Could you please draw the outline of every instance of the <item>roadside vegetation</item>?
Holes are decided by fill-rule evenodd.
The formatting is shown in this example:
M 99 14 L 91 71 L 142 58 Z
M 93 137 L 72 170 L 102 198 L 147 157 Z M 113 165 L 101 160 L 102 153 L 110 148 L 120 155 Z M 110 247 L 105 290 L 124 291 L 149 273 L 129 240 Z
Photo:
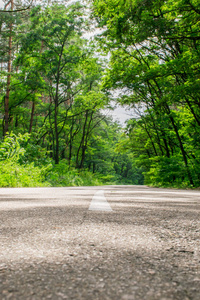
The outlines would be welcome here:
M 87 4 L 87 9 L 78 1 L 72 4 L 66 5 L 68 1 L 53 1 L 48 4 L 38 1 L 36 5 L 24 6 L 23 2 L 11 0 L 6 2 L 4 11 L 0 11 L 0 187 L 53 186 L 97 185 L 108 184 L 147 184 L 153 186 L 195 188 L 200 186 L 200 39 L 199 31 L 200 15 L 198 1 L 194 0 L 156 1 L 134 0 L 94 0 Z M 104 113 L 110 108 L 114 100 L 130 108 L 133 115 L 124 127 Z M 86 38 L 88 33 L 95 27 L 103 28 L 103 32 L 91 41 Z M 88 17 L 88 7 L 90 7 L 90 17 Z

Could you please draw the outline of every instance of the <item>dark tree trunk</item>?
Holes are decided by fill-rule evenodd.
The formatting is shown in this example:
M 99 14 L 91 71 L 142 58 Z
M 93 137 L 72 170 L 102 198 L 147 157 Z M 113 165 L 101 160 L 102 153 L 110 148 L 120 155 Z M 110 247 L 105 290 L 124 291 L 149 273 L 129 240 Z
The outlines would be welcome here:
M 7 72 L 8 70 L 7 81 L 6 93 L 5 100 L 5 116 L 4 121 L 5 119 L 4 126 L 4 136 L 8 133 L 9 129 L 9 105 L 10 89 L 11 75 L 11 71 L 12 53 L 12 34 L 13 24 L 11 23 L 9 27 L 9 41 L 8 58 L 8 65 Z M 11 4 L 11 12 L 13 9 L 13 5 L 14 7 L 13 0 L 12 0 L 8 3 Z
M 33 122 L 35 107 L 35 103 L 33 100 L 32 105 L 31 117 L 30 121 L 29 132 L 30 134 L 32 132 Z
M 170 119 L 175 132 L 178 140 L 182 155 L 183 159 L 185 165 L 189 180 L 191 185 L 194 186 L 194 184 L 190 170 L 188 164 L 187 156 L 185 151 L 184 148 L 181 138 L 179 134 L 178 128 L 172 115 L 171 116 L 171 112 L 169 107 L 166 103 L 166 111 L 169 116 Z

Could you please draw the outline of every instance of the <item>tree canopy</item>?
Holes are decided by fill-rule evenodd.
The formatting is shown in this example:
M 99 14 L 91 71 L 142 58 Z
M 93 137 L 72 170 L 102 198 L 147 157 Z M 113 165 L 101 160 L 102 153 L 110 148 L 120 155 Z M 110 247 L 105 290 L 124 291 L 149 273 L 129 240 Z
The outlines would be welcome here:
M 104 89 L 108 91 L 115 90 L 121 90 L 118 101 L 134 107 L 140 106 L 139 119 L 135 121 L 130 121 L 128 127 L 128 135 L 130 139 L 130 146 L 140 164 L 146 165 L 145 182 L 151 184 L 171 185 L 182 184 L 193 186 L 198 186 L 200 181 L 199 164 L 199 144 L 200 106 L 199 89 L 200 85 L 199 76 L 199 63 L 200 39 L 199 30 L 200 14 L 198 1 L 181 0 L 177 1 L 146 1 L 142 0 L 134 1 L 120 1 L 93 1 L 93 13 L 97 20 L 99 25 L 106 28 L 104 33 L 100 40 L 100 44 L 109 49 L 111 56 L 109 67 L 103 80 Z
M 69 184 L 64 178 L 71 178 L 84 171 L 98 179 L 97 183 L 126 183 L 181 187 L 198 187 L 200 182 L 200 70 L 200 36 L 199 32 L 200 12 L 198 1 L 194 0 L 157 1 L 135 0 L 92 0 L 89 10 L 79 2 L 60 4 L 57 0 L 44 6 L 30 2 L 27 6 L 12 0 L 7 3 L 4 11 L 0 12 L 1 75 L 0 88 L 1 112 L 0 124 L 2 169 L 5 161 L 15 168 L 24 168 L 24 174 L 40 166 L 42 171 L 37 173 L 44 177 L 38 181 L 50 182 L 55 185 Z M 105 109 L 109 107 L 114 95 L 119 104 L 128 106 L 135 116 L 128 121 L 125 128 L 105 115 Z M 91 42 L 84 36 L 95 27 L 103 28 L 102 32 Z M 0 183 L 3 187 L 10 174 L 4 173 Z M 12 153 L 16 152 L 21 154 L 7 156 L 4 152 L 10 148 Z M 72 177 L 68 176 L 72 172 Z

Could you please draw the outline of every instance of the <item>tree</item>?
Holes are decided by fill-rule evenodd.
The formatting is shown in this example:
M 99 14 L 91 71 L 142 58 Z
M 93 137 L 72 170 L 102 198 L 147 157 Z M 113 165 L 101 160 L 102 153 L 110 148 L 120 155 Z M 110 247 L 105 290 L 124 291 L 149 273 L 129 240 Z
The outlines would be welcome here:
M 160 169 L 159 162 L 166 157 L 165 162 L 177 160 L 177 166 L 184 164 L 184 170 L 179 168 L 180 172 L 185 174 L 183 180 L 192 186 L 199 185 L 199 178 L 194 171 L 199 164 L 199 146 L 195 143 L 195 154 L 191 154 L 187 145 L 188 139 L 186 132 L 182 134 L 182 127 L 191 128 L 188 119 L 193 125 L 193 129 L 190 133 L 190 143 L 194 144 L 199 127 L 199 105 L 200 101 L 198 88 L 199 84 L 199 44 L 200 38 L 198 29 L 199 17 L 199 11 L 195 1 L 143 1 L 108 1 L 93 1 L 93 11 L 99 24 L 107 28 L 100 40 L 101 46 L 106 44 L 111 53 L 111 62 L 104 80 L 104 86 L 106 90 L 113 89 L 121 90 L 121 96 L 118 97 L 120 102 L 135 106 L 139 103 L 145 108 L 137 124 L 145 132 L 146 140 L 148 147 L 149 163 L 154 156 Z M 173 174 L 171 184 L 179 180 L 180 173 Z M 188 118 L 182 122 L 181 118 L 186 109 Z M 172 172 L 169 167 L 168 172 Z
M 0 9 L 0 13 L 9 13 L 13 14 L 12 13 L 25 11 L 31 8 L 32 4 L 33 4 L 33 0 L 31 0 L 27 3 L 25 7 L 18 8 L 16 9 L 13 8 L 14 4 L 13 0 L 9 0 L 11 1 L 8 1 L 5 5 L 4 9 Z M 10 3 L 10 7 L 11 6 L 9 10 L 7 9 L 6 9 L 9 5 Z M 19 3 L 18 6 L 19 7 Z
M 54 5 L 43 10 L 39 7 L 35 7 L 30 14 L 29 25 L 28 31 L 22 34 L 19 40 L 20 45 L 20 49 L 16 59 L 15 64 L 20 66 L 20 71 L 16 82 L 17 90 L 13 90 L 15 97 L 15 103 L 13 106 L 19 111 L 20 102 L 25 107 L 29 106 L 32 101 L 32 106 L 30 120 L 29 132 L 33 132 L 33 128 L 37 117 L 37 125 L 35 129 L 38 135 L 38 140 L 46 139 L 48 151 L 51 151 L 55 162 L 58 163 L 60 158 L 68 157 L 70 165 L 72 157 L 72 150 L 76 152 L 76 166 L 82 169 L 84 162 L 86 149 L 92 131 L 99 122 L 99 112 L 107 103 L 107 98 L 100 92 L 99 81 L 101 77 L 102 67 L 98 60 L 93 54 L 94 50 L 82 36 L 82 28 L 84 24 L 82 16 L 82 7 L 78 3 L 67 7 L 60 5 Z M 21 96 L 24 95 L 23 100 L 16 101 L 18 91 Z M 27 116 L 23 121 L 27 130 Z M 39 112 L 40 116 L 36 116 Z
M 24 61 L 29 55 L 29 61 L 30 61 L 37 66 L 33 69 L 39 68 L 39 73 L 41 73 L 45 81 L 45 89 L 48 94 L 50 100 L 49 111 L 49 118 L 54 148 L 54 157 L 57 164 L 59 161 L 59 134 L 63 127 L 60 123 L 59 116 L 59 108 L 62 104 L 70 102 L 70 100 L 73 96 L 73 92 L 71 88 L 71 84 L 80 78 L 76 72 L 77 66 L 84 54 L 83 40 L 80 39 L 81 27 L 83 21 L 81 17 L 81 7 L 78 3 L 67 8 L 63 5 L 60 6 L 56 5 L 39 12 L 37 7 L 32 14 L 32 28 L 22 41 L 21 54 L 20 61 Z

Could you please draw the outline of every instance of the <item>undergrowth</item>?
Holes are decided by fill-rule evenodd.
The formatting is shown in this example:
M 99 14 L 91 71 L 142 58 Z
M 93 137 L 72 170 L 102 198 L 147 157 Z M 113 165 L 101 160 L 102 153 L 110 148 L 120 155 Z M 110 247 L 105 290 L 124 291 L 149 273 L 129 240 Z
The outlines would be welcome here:
M 58 186 L 89 186 L 100 185 L 110 183 L 112 176 L 108 178 L 108 176 L 103 176 L 99 174 L 93 174 L 92 172 L 85 170 L 78 170 L 72 167 L 69 167 L 66 160 L 62 160 L 58 165 L 54 165 L 53 160 L 47 159 L 44 165 L 44 154 L 39 161 L 30 162 L 30 157 L 34 158 L 31 152 L 28 156 L 26 149 L 21 146 L 27 142 L 29 138 L 29 134 L 23 135 L 17 135 L 12 134 L 6 137 L 0 144 L 0 187 L 29 187 Z M 37 146 L 33 151 L 40 151 Z M 39 157 L 36 152 L 35 156 Z

